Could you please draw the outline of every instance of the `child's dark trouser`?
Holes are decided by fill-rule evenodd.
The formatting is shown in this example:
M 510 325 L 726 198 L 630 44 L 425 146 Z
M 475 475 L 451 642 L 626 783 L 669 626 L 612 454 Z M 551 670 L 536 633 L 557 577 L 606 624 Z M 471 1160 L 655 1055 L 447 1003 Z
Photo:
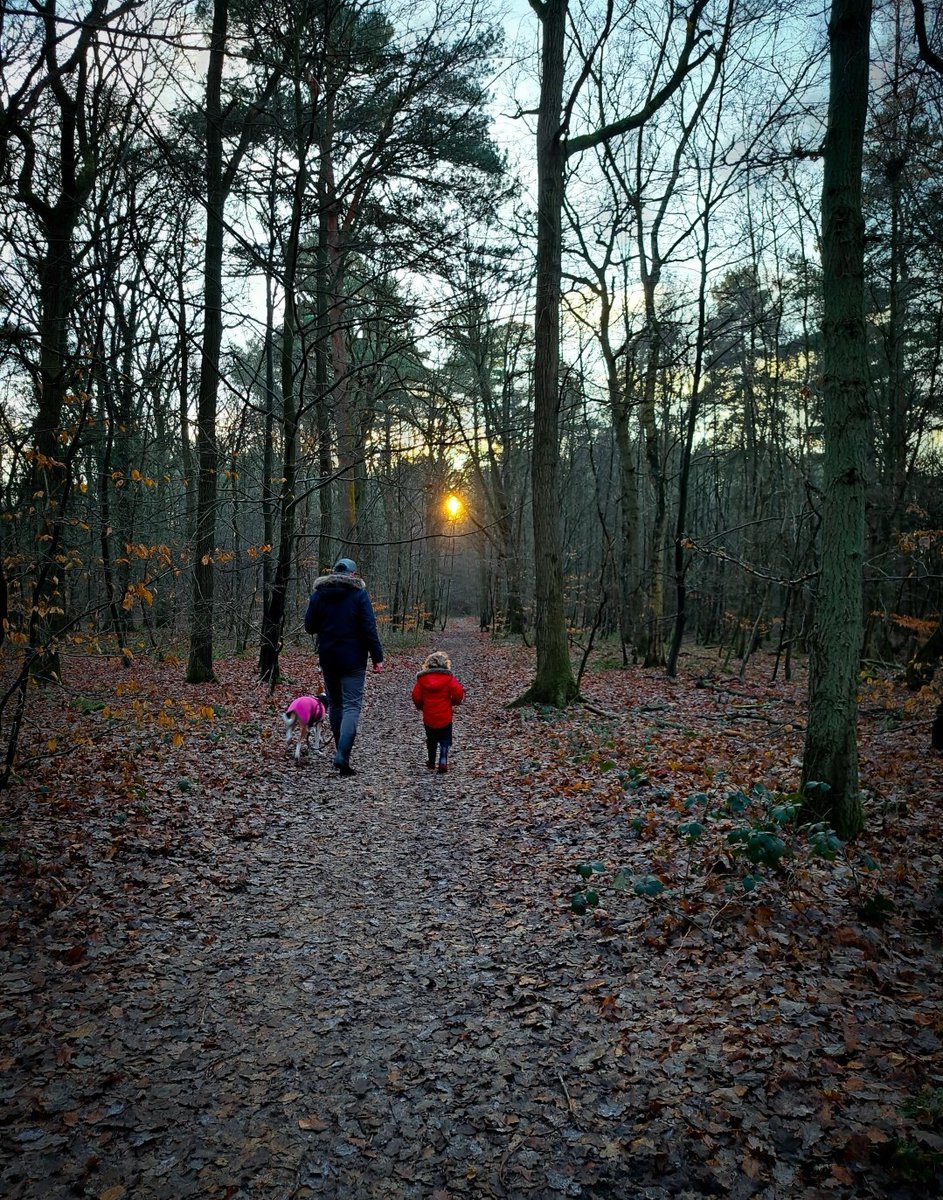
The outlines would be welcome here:
M 426 739 L 428 762 L 430 766 L 435 765 L 436 753 L 438 747 L 440 765 L 447 764 L 450 749 L 452 742 L 453 723 L 451 721 L 448 725 L 438 728 L 434 728 L 424 724 Z

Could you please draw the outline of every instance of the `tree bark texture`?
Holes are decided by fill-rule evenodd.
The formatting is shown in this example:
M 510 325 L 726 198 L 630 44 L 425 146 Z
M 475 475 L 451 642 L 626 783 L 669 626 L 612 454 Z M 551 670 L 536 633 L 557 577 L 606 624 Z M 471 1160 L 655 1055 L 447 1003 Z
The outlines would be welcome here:
M 306 117 L 300 93 L 296 85 L 294 116 L 297 141 L 295 150 L 299 168 L 295 176 L 290 225 L 284 247 L 284 307 L 281 342 L 282 443 L 283 453 L 278 510 L 278 547 L 271 587 L 265 597 L 260 635 L 259 676 L 273 686 L 279 681 L 279 659 L 284 628 L 288 589 L 294 558 L 297 499 L 296 493 L 299 422 L 306 371 L 296 368 L 296 348 L 301 344 L 301 360 L 306 362 L 298 317 L 297 292 L 303 221 L 303 208 L 309 177 L 307 161 L 311 132 L 311 119 Z
M 223 172 L 222 115 L 222 82 L 228 15 L 228 0 L 215 0 L 206 92 L 206 182 L 207 208 L 204 265 L 204 315 L 196 433 L 198 470 L 197 512 L 193 556 L 193 584 L 190 653 L 186 679 L 190 684 L 214 680 L 213 649 L 214 556 L 216 528 L 218 449 L 216 437 L 217 400 L 222 332 L 222 262 L 223 258 L 225 186 Z
M 829 821 L 841 837 L 852 837 L 862 828 L 863 818 L 858 784 L 857 721 L 857 687 L 863 624 L 862 570 L 865 530 L 865 474 L 869 421 L 864 290 L 864 224 L 862 214 L 862 150 L 868 98 L 869 47 L 871 0 L 833 0 L 830 21 L 830 89 L 822 200 L 824 490 L 820 536 L 820 572 L 810 659 L 809 707 L 802 776 L 803 791 L 812 783 L 826 783 L 829 788 L 808 790 L 807 814 Z
M 665 543 L 667 524 L 667 487 L 662 459 L 662 442 L 656 416 L 657 383 L 660 366 L 662 333 L 656 305 L 656 290 L 660 277 L 660 263 L 652 261 L 643 281 L 646 310 L 646 362 L 640 409 L 640 419 L 648 476 L 653 500 L 643 618 L 640 639 L 643 663 L 646 668 L 662 666 L 664 661 Z
M 578 691 L 570 660 L 564 606 L 561 556 L 558 423 L 560 404 L 559 379 L 559 329 L 562 268 L 562 221 L 565 155 L 561 125 L 567 0 L 546 0 L 536 10 L 541 21 L 542 71 L 537 130 L 537 232 L 533 459 L 533 517 L 536 589 L 535 594 L 536 676 L 523 700 L 561 706 L 575 697 Z

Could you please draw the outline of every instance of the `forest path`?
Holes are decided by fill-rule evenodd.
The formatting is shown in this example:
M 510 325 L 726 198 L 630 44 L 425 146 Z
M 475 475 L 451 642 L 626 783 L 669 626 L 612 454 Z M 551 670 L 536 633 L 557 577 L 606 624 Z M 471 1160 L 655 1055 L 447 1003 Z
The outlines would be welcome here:
M 220 663 L 220 685 L 174 694 L 178 663 L 138 663 L 129 677 L 88 662 L 84 679 L 36 709 L 35 768 L 5 812 L 0 1002 L 0 1195 L 6 1200 L 310 1200 L 514 1200 L 760 1197 L 764 1200 L 925 1196 L 927 1184 L 901 1185 L 880 1171 L 897 1136 L 922 1136 L 919 1117 L 904 1123 L 904 1105 L 939 1078 L 938 957 L 925 899 L 934 842 L 941 770 L 927 763 L 911 819 L 873 835 L 906 913 L 884 930 L 856 923 L 843 870 L 803 868 L 795 899 L 709 900 L 691 923 L 680 916 L 691 857 L 677 830 L 687 792 L 768 764 L 788 777 L 796 699 L 763 683 L 691 687 L 654 673 L 599 671 L 593 709 L 551 714 L 506 709 L 532 667 L 529 656 L 460 622 L 439 637 L 466 689 L 448 775 L 427 773 L 421 722 L 408 697 L 424 649 L 392 653 L 381 675 L 370 674 L 353 778 L 339 779 L 326 756 L 295 765 L 278 731 L 278 707 L 317 683 L 312 655 L 285 656 L 296 680 L 271 701 L 254 684 L 251 662 Z M 569 912 L 576 862 L 601 857 L 603 905 L 584 918 Z M 656 902 L 611 888 L 620 864 L 638 878 L 657 870 L 678 889 Z M 876 733 L 865 752 L 885 764 L 887 735 L 901 755 L 902 735 Z M 915 724 L 905 743 L 914 762 L 923 732 Z
M 221 1012 L 220 1034 L 236 1020 L 242 1032 L 239 1058 L 278 1042 L 281 1067 L 264 1084 L 269 1111 L 255 1122 L 284 1138 L 273 1177 L 286 1194 L 379 1197 L 588 1195 L 600 1176 L 599 1168 L 580 1165 L 618 1131 L 588 1132 L 566 1083 L 574 1055 L 582 1049 L 588 1066 L 603 1057 L 606 1038 L 582 1002 L 580 972 L 561 960 L 553 927 L 572 940 L 569 918 L 532 887 L 535 865 L 523 859 L 488 780 L 515 768 L 499 721 L 510 680 L 495 680 L 488 641 L 467 623 L 438 638 L 467 689 L 467 703 L 458 711 L 451 773 L 444 777 L 426 772 L 421 721 L 408 696 L 418 661 L 395 656 L 382 675 L 369 677 L 367 706 L 352 760 L 359 772 L 354 779 L 336 779 L 323 762 L 289 774 L 279 830 L 259 847 L 250 905 L 236 914 L 251 952 L 252 1003 L 247 1013 Z M 258 931 L 266 919 L 276 930 Z
M 33 945 L 26 962 L 14 955 L 10 986 L 23 1020 L 16 1028 L 17 1065 L 34 1072 L 28 1088 L 18 1079 L 5 1095 L 11 1128 L 0 1173 L 0 1192 L 9 1200 L 86 1196 L 143 1200 L 333 1197 L 343 1199 L 624 1195 L 635 1173 L 622 1141 L 633 1132 L 631 1086 L 618 1073 L 623 1036 L 600 1023 L 582 988 L 600 971 L 544 877 L 558 868 L 535 859 L 504 819 L 506 802 L 494 797 L 491 781 L 516 769 L 503 726 L 512 681 L 501 670 L 501 653 L 467 621 L 439 638 L 469 694 L 457 717 L 451 774 L 427 773 L 421 721 L 408 696 L 421 655 L 394 654 L 381 675 L 370 675 L 352 779 L 337 778 L 325 757 L 296 766 L 273 737 L 257 765 L 265 800 L 240 814 L 238 796 L 206 795 L 194 827 L 168 831 L 163 856 L 132 866 L 99 861 L 96 894 L 74 904 L 117 904 L 79 965 L 61 966 L 79 953 L 64 941 Z M 637 1174 L 665 1178 L 668 1151 L 647 1141 Z M 680 1195 L 677 1177 L 636 1195 Z M 592 1074 L 591 1108 L 581 1109 L 581 1076 Z M 30 1097 L 34 1113 L 24 1128 L 23 1104 Z

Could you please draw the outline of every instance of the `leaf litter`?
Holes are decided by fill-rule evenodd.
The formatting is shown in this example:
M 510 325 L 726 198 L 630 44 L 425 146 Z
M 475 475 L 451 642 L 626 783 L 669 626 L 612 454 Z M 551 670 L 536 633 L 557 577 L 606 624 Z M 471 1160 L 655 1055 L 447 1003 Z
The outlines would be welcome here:
M 459 623 L 441 638 L 469 695 L 457 717 L 451 774 L 429 777 L 409 687 L 426 647 L 392 653 L 383 674 L 371 677 L 352 779 L 334 778 L 327 757 L 293 762 L 280 734 L 279 710 L 317 682 L 312 656 L 291 652 L 274 699 L 255 683 L 249 661 L 219 663 L 219 684 L 186 689 L 177 664 L 138 661 L 118 679 L 103 659 L 70 663 L 67 687 L 32 697 L 19 783 L 7 796 L 3 815 L 0 1100 L 0 1192 L 11 1200 L 66 1196 L 175 1200 L 179 1197 L 499 1198 L 588 1197 L 917 1197 L 939 1192 L 941 1174 L 940 827 L 941 762 L 927 757 L 929 694 L 913 702 L 884 679 L 864 683 L 860 748 L 869 829 L 833 862 L 805 854 L 749 877 L 727 838 L 734 819 L 724 797 L 793 789 L 802 745 L 803 681 L 771 684 L 753 663 L 746 679 L 716 675 L 692 656 L 678 681 L 642 670 L 592 669 L 583 682 L 586 703 L 562 712 L 504 707 L 530 682 L 531 655 Z M 574 913 L 572 896 L 591 892 L 593 903 Z

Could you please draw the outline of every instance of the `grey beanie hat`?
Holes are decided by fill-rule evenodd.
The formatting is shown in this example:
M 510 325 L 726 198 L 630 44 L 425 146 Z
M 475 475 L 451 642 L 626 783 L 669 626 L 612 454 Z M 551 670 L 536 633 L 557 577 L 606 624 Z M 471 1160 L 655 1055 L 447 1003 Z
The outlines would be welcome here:
M 348 558 L 341 558 L 333 565 L 333 573 L 346 573 L 355 574 L 357 570 L 356 563 L 352 560 Z

